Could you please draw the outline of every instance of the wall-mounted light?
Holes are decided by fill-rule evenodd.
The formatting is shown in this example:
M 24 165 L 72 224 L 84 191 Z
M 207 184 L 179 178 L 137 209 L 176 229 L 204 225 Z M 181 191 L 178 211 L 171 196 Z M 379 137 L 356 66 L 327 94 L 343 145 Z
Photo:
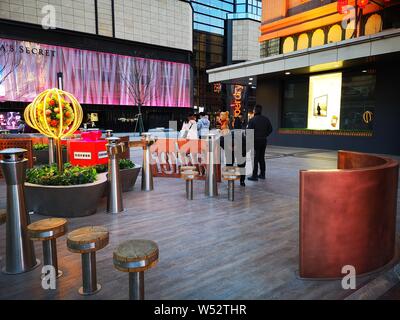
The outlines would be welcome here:
M 290 75 L 292 73 L 288 71 L 284 73 L 286 74 L 284 75 Z
M 365 70 L 362 70 L 362 73 L 367 73 L 369 71 Z
M 247 83 L 250 85 L 252 85 L 252 82 Z
M 248 79 L 251 81 L 254 79 L 251 77 Z

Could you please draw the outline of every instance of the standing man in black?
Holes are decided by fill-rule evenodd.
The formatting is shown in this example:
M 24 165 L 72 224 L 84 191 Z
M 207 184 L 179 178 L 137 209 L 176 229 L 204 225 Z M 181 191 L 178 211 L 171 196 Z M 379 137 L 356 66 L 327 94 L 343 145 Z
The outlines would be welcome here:
M 265 154 L 267 143 L 267 137 L 271 134 L 272 130 L 272 126 L 269 119 L 261 114 L 262 110 L 262 106 L 256 105 L 254 108 L 254 117 L 249 121 L 247 129 L 254 129 L 254 165 L 253 172 L 252 176 L 247 179 L 253 181 L 258 181 L 258 179 L 265 179 L 266 169 L 265 158 Z M 258 175 L 258 164 L 260 167 L 260 175 Z

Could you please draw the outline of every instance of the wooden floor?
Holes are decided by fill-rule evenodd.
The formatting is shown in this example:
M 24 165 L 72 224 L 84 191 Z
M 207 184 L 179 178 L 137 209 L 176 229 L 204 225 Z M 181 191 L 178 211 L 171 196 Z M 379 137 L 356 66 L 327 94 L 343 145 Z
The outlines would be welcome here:
M 25 274 L 12 276 L 0 274 L 0 299 L 126 299 L 128 295 L 128 275 L 113 269 L 112 258 L 113 249 L 122 241 L 135 238 L 151 239 L 158 243 L 160 250 L 160 263 L 145 274 L 146 299 L 343 299 L 353 292 L 341 288 L 340 281 L 307 281 L 297 278 L 298 261 L 298 169 L 315 169 L 334 168 L 336 164 L 336 153 L 319 150 L 270 147 L 267 151 L 267 181 L 248 182 L 245 188 L 237 186 L 236 202 L 228 202 L 226 184 L 219 185 L 220 197 L 212 199 L 204 197 L 204 182 L 195 181 L 194 201 L 185 200 L 184 182 L 178 179 L 156 178 L 154 192 L 140 192 L 140 177 L 134 191 L 124 194 L 125 211 L 118 215 L 105 214 L 106 198 L 99 204 L 98 213 L 89 217 L 69 219 L 69 230 L 88 225 L 104 225 L 110 230 L 110 244 L 97 253 L 98 279 L 103 288 L 97 295 L 82 298 L 77 292 L 81 284 L 81 268 L 80 255 L 71 253 L 66 248 L 65 237 L 58 239 L 59 264 L 65 275 L 58 280 L 56 291 L 41 289 L 40 268 Z M 0 227 L 0 257 L 5 255 L 5 225 Z M 6 206 L 4 182 L 0 182 L 0 208 Z M 357 287 L 363 286 L 377 275 L 357 279 Z M 134 150 L 131 155 L 140 164 L 141 150 Z M 37 258 L 42 259 L 40 243 L 35 243 Z M 44 218 L 33 214 L 32 220 Z

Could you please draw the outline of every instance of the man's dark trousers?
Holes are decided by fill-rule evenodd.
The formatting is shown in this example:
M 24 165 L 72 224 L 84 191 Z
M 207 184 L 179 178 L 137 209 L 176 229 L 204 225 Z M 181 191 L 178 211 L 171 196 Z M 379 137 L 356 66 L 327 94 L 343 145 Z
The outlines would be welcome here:
M 257 139 L 254 144 L 255 153 L 254 154 L 254 160 L 253 177 L 257 177 L 258 175 L 258 166 L 260 166 L 260 174 L 261 176 L 265 176 L 266 168 L 265 157 L 265 153 L 267 144 L 266 140 L 257 141 Z

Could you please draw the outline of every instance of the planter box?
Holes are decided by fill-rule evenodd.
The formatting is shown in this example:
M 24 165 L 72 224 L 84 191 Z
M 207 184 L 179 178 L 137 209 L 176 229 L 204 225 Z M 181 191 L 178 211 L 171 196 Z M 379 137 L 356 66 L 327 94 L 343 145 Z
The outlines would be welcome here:
M 44 150 L 33 150 L 33 156 L 37 159 L 34 162 L 35 165 L 47 165 L 49 162 L 49 157 L 48 150 L 46 149 Z M 64 163 L 67 162 L 67 150 L 65 149 L 64 148 L 62 152 L 63 154 L 63 159 Z
M 131 191 L 133 188 L 138 176 L 141 169 L 141 166 L 135 165 L 135 167 L 133 168 L 126 169 L 120 170 L 120 175 L 122 182 L 122 191 L 125 192 Z
M 28 211 L 32 211 L 40 215 L 56 217 L 65 217 L 69 218 L 87 216 L 95 213 L 98 205 L 107 187 L 107 181 L 106 174 L 98 174 L 96 181 L 88 184 L 65 186 L 50 186 L 25 183 L 25 192 L 26 204 Z

